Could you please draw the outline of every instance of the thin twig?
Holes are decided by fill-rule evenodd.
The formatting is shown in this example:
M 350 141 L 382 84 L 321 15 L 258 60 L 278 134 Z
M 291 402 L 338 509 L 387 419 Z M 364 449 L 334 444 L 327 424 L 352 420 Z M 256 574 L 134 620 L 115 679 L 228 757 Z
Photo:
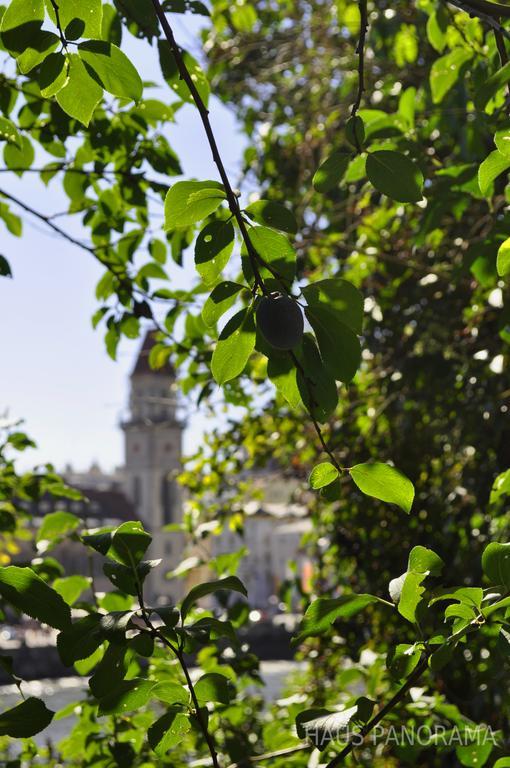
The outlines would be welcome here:
M 483 0 L 441 0 L 445 3 L 449 3 L 448 2 L 472 16 L 478 17 L 482 21 L 494 30 L 499 32 L 502 36 L 510 40 L 510 33 L 500 22 L 500 17 L 510 18 L 510 7 L 501 6 L 501 5 Z
M 53 9 L 55 14 L 56 25 L 58 29 L 61 42 L 64 49 L 67 53 L 67 40 L 63 29 L 61 24 L 59 7 L 56 0 L 50 0 Z
M 356 116 L 358 110 L 359 110 L 365 88 L 365 43 L 368 30 L 368 19 L 367 0 L 359 0 L 360 22 L 360 33 L 358 43 L 356 49 L 356 53 L 358 56 L 358 87 L 356 99 L 352 107 L 351 112 L 352 117 Z
M 177 44 L 171 27 L 159 0 L 152 0 L 152 4 L 177 65 L 181 78 L 187 86 L 200 115 L 214 161 L 216 165 L 225 190 L 230 211 L 236 220 L 247 250 L 255 280 L 254 292 L 258 286 L 263 293 L 267 292 L 260 274 L 258 263 L 259 258 L 256 250 L 251 242 L 241 211 L 237 197 L 230 183 L 223 161 L 221 157 L 209 117 L 209 112 L 186 66 L 181 50 Z
M 182 651 L 171 643 L 159 629 L 155 627 L 150 618 L 150 614 L 144 602 L 143 591 L 142 585 L 138 582 L 137 594 L 143 619 L 151 634 L 155 638 L 159 639 L 166 647 L 170 649 L 177 659 L 180 665 L 186 680 L 190 693 L 195 711 L 195 716 L 208 746 L 214 768 L 220 768 L 214 740 L 208 729 L 207 723 L 203 716 L 202 710 L 200 706 L 186 662 L 183 655 Z M 137 577 L 135 569 L 135 577 Z
M 355 746 L 359 744 L 359 737 L 366 737 L 377 725 L 404 697 L 408 691 L 421 677 L 427 668 L 428 662 L 427 654 L 420 662 L 413 672 L 406 680 L 398 691 L 394 695 L 365 726 L 361 728 L 355 739 L 351 740 L 338 755 L 337 755 L 327 764 L 326 768 L 335 768 L 340 765 L 343 761 L 353 750 Z

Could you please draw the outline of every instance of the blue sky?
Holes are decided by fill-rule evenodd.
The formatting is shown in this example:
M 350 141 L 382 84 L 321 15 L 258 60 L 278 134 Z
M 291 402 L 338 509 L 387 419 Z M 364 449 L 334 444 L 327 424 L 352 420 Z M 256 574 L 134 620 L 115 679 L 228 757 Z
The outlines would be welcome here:
M 10 261 L 14 280 L 0 279 L 0 415 L 25 419 L 25 427 L 38 444 L 38 449 L 27 452 L 21 461 L 24 467 L 51 460 L 59 469 L 69 462 L 77 469 L 87 468 L 94 459 L 106 470 L 122 463 L 122 437 L 117 424 L 127 402 L 129 373 L 139 343 L 123 341 L 119 349 L 118 362 L 113 362 L 105 352 L 102 332 L 92 330 L 90 319 L 97 305 L 94 295 L 95 284 L 103 272 L 89 254 L 60 239 L 28 216 L 24 216 L 24 231 L 21 239 L 11 236 L 0 222 L 0 252 Z M 166 136 L 181 159 L 185 176 L 200 178 L 218 178 L 204 138 L 203 130 L 193 107 L 187 106 L 178 112 L 176 125 L 169 126 Z M 47 188 L 38 182 L 36 175 L 25 174 L 21 180 L 10 174 L 0 174 L 0 186 L 36 208 L 47 213 L 66 209 L 66 198 L 59 193 L 57 181 Z M 244 142 L 231 112 L 217 101 L 211 100 L 211 118 L 226 165 L 235 181 Z M 124 47 L 146 80 L 161 81 L 157 56 L 148 46 L 132 39 Z M 192 50 L 197 20 L 181 17 L 175 20 L 175 31 L 180 43 Z M 192 450 L 206 424 L 201 414 L 191 413 L 185 439 L 185 450 Z M 193 279 L 193 267 L 189 259 L 184 269 L 170 268 L 172 283 L 182 284 Z M 173 100 L 168 88 L 163 85 L 157 98 Z

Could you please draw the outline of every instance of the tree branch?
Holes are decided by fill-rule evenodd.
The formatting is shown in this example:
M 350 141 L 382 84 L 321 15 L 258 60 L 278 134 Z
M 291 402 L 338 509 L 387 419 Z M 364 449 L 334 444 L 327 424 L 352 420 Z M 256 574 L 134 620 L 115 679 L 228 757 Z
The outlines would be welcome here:
M 358 743 L 359 736 L 366 737 L 404 697 L 408 691 L 421 677 L 427 668 L 428 660 L 428 655 L 425 655 L 413 672 L 406 680 L 398 691 L 394 695 L 365 726 L 362 727 L 356 736 L 356 740 L 351 740 L 338 755 L 337 755 L 327 764 L 326 768 L 335 768 L 340 765 L 343 761 L 353 750 Z
M 351 112 L 352 117 L 356 116 L 357 112 L 360 107 L 365 87 L 365 43 L 368 30 L 368 21 L 367 0 L 359 0 L 358 4 L 360 13 L 360 34 L 358 43 L 356 49 L 356 53 L 358 56 L 358 87 L 356 99 L 352 107 Z M 359 147 L 357 151 L 362 151 Z
M 504 6 L 484 0 L 441 0 L 445 4 L 450 3 L 473 17 L 477 17 L 493 29 L 497 31 L 504 37 L 510 40 L 510 33 L 500 22 L 500 18 L 510 18 L 510 7 Z
M 177 65 L 180 76 L 188 88 L 199 113 L 208 141 L 211 152 L 225 190 L 230 211 L 236 220 L 243 239 L 245 243 L 255 279 L 254 291 L 259 287 L 263 293 L 267 293 L 258 266 L 259 257 L 250 239 L 242 214 L 237 197 L 231 185 L 219 151 L 209 117 L 209 112 L 186 66 L 181 50 L 177 44 L 171 27 L 159 0 L 152 0 L 152 4 Z
M 165 646 L 171 650 L 179 662 L 188 686 L 195 710 L 195 714 L 198 724 L 206 742 L 212 759 L 213 768 L 220 768 L 213 738 L 208 729 L 207 722 L 203 717 L 201 709 L 186 662 L 181 650 L 173 645 L 158 628 L 155 627 L 150 618 L 150 614 L 144 602 L 143 589 L 139 584 L 137 595 L 143 619 L 152 636 L 160 640 Z M 136 569 L 134 569 L 135 578 L 137 578 Z

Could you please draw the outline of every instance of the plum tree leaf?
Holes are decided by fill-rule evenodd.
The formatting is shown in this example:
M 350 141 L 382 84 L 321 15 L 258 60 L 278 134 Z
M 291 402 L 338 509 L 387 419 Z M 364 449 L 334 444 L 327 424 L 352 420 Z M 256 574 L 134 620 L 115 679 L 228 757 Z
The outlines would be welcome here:
M 299 642 L 308 637 L 317 636 L 327 631 L 334 622 L 339 619 L 349 619 L 369 605 L 381 601 L 378 597 L 368 594 L 350 594 L 335 598 L 318 598 L 311 603 L 305 613 L 297 636 L 293 642 Z
M 65 630 L 71 625 L 71 615 L 69 607 L 59 594 L 48 585 L 28 567 L 8 566 L 0 568 L 0 595 L 13 607 L 31 617 L 56 629 Z
M 45 729 L 52 721 L 55 713 L 47 708 L 42 700 L 34 697 L 30 697 L 18 705 L 10 709 L 0 713 L 0 735 L 15 738 L 28 738 L 33 736 Z
M 67 83 L 56 93 L 56 100 L 65 113 L 78 120 L 87 127 L 93 114 L 103 95 L 103 89 L 90 75 L 78 54 L 70 53 L 67 58 L 68 65 Z
M 498 275 L 502 277 L 506 276 L 510 271 L 510 238 L 507 238 L 501 245 L 498 250 L 496 263 Z
M 246 287 L 241 284 L 228 281 L 223 281 L 216 285 L 207 299 L 202 309 L 202 318 L 205 324 L 210 327 L 214 326 L 224 313 L 234 305 L 239 293 Z
M 286 206 L 271 200 L 259 200 L 246 207 L 245 211 L 251 219 L 259 224 L 293 234 L 297 233 L 297 223 L 293 214 Z
M 211 369 L 215 381 L 221 386 L 228 381 L 240 375 L 244 369 L 248 360 L 254 349 L 256 337 L 254 318 L 252 310 L 249 308 L 241 310 L 228 321 L 220 335 L 212 356 Z
M 338 187 L 344 176 L 350 163 L 354 156 L 352 152 L 336 151 L 326 158 L 321 164 L 315 173 L 312 180 L 313 186 L 318 193 L 326 193 Z
M 480 190 L 483 195 L 487 195 L 490 191 L 493 181 L 505 171 L 510 168 L 510 156 L 504 155 L 497 150 L 493 150 L 481 164 L 478 171 L 478 179 Z
M 213 221 L 206 225 L 198 235 L 195 245 L 195 264 L 197 272 L 206 284 L 211 284 L 216 281 L 227 264 L 233 251 L 235 234 L 233 224 L 228 221 Z
M 365 463 L 356 465 L 350 469 L 350 474 L 353 480 L 360 490 L 367 495 L 372 496 L 385 502 L 396 504 L 407 513 L 410 513 L 414 497 L 414 487 L 410 480 L 396 468 L 388 464 L 378 462 L 374 463 Z
M 493 585 L 503 585 L 506 589 L 510 589 L 510 543 L 505 543 L 491 542 L 485 549 L 482 556 L 482 567 L 485 574 Z
M 184 599 L 181 608 L 181 614 L 184 621 L 192 606 L 200 599 L 206 596 L 222 590 L 234 591 L 239 593 L 246 597 L 247 593 L 246 589 L 240 580 L 235 576 L 229 576 L 216 581 L 206 582 L 193 587 Z
M 89 40 L 78 44 L 78 54 L 92 78 L 96 80 L 104 90 L 116 96 L 132 100 L 136 102 L 141 99 L 143 91 L 143 84 L 137 70 L 126 55 L 114 44 L 98 40 Z
M 148 740 L 151 747 L 159 757 L 163 757 L 167 751 L 181 742 L 184 735 L 190 730 L 191 726 L 189 715 L 176 707 L 172 707 L 152 724 L 148 731 Z
M 337 468 L 330 462 L 323 462 L 313 467 L 309 480 L 310 486 L 315 490 L 322 488 L 332 483 L 339 475 Z
M 369 180 L 378 191 L 397 201 L 414 203 L 420 201 L 422 197 L 423 176 L 417 164 L 406 155 L 392 150 L 378 150 L 368 154 L 366 165 L 366 170 Z
M 165 201 L 165 230 L 172 230 L 178 228 L 186 228 L 193 225 L 202 220 L 215 211 L 226 198 L 225 191 L 220 183 L 213 181 L 181 181 L 174 184 L 167 193 Z

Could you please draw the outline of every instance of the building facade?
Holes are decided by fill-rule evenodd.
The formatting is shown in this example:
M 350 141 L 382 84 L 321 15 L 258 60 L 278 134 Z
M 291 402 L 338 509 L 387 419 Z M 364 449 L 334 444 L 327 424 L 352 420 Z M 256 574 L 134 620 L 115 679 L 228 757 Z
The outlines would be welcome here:
M 183 534 L 178 531 L 164 531 L 165 527 L 181 523 L 184 499 L 175 478 L 181 467 L 184 422 L 179 416 L 175 374 L 170 365 L 156 371 L 149 366 L 149 355 L 155 342 L 153 331 L 149 331 L 144 339 L 131 374 L 128 414 L 120 424 L 124 434 L 124 466 L 112 473 L 103 473 L 96 463 L 86 472 L 75 472 L 69 465 L 62 474 L 66 481 L 83 492 L 86 500 L 81 502 L 49 498 L 40 502 L 37 510 L 31 509 L 35 520 L 54 509 L 65 509 L 83 518 L 88 527 L 114 526 L 129 520 L 140 520 L 154 538 L 146 557 L 161 560 L 161 565 L 153 570 L 146 581 L 146 598 L 153 603 L 169 604 L 180 600 L 193 581 L 166 577 L 188 554 Z M 244 537 L 234 533 L 226 525 L 220 534 L 211 536 L 207 548 L 211 556 L 237 551 L 243 545 L 248 552 L 240 564 L 239 575 L 248 589 L 250 604 L 264 613 L 277 613 L 279 588 L 287 579 L 302 578 L 311 566 L 301 545 L 303 535 L 311 529 L 305 506 L 290 503 L 290 497 L 296 490 L 296 483 L 285 479 L 276 471 L 255 479 L 255 486 L 263 490 L 264 502 L 247 501 L 245 508 Z M 61 546 L 57 555 L 65 562 L 68 573 L 87 573 L 90 567 L 87 554 L 79 544 L 71 542 Z M 96 590 L 109 589 L 109 583 L 102 571 L 103 557 L 94 555 L 93 566 Z M 205 579 L 210 576 L 204 569 L 194 574 L 195 578 Z

